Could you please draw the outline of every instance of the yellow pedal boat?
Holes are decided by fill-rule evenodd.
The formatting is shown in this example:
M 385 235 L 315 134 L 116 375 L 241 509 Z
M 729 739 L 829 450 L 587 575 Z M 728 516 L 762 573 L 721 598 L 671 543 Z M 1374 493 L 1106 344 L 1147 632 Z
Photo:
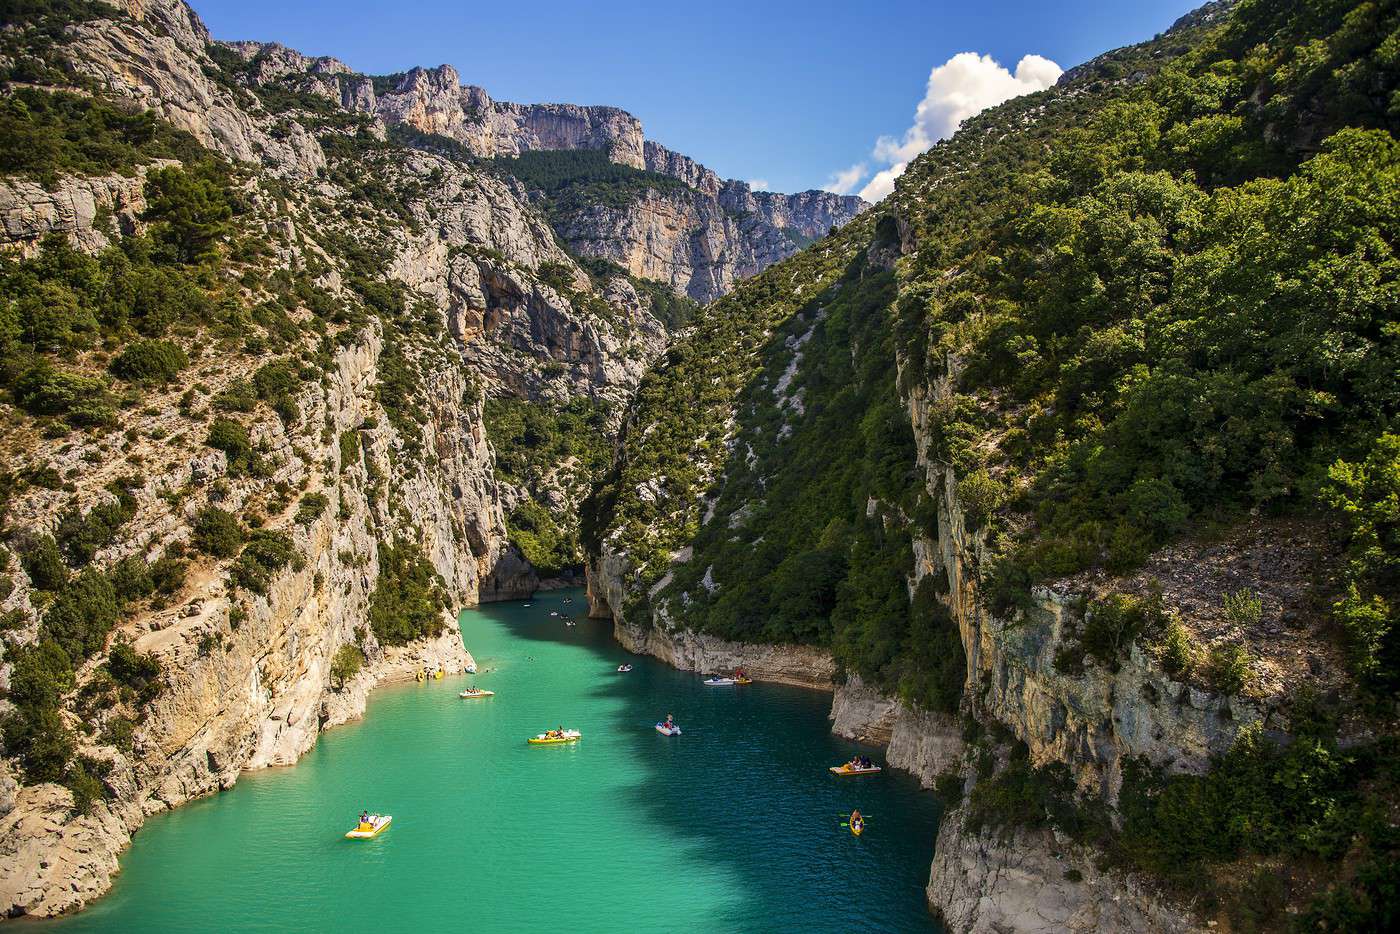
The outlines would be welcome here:
M 392 820 L 392 815 L 370 815 L 367 820 L 359 823 L 356 828 L 344 834 L 347 839 L 371 839 L 388 829 Z
M 564 730 L 561 735 L 550 735 L 550 733 L 541 733 L 534 737 L 527 739 L 527 743 L 534 745 L 546 745 L 572 743 L 578 741 L 581 737 L 581 733 L 576 730 Z
M 485 690 L 478 690 L 474 691 L 469 690 L 458 693 L 460 698 L 467 699 L 494 696 L 495 691 Z
M 881 772 L 882 768 L 876 765 L 872 765 L 867 768 L 852 768 L 848 762 L 839 766 L 829 767 L 829 771 L 834 774 L 842 776 L 875 774 Z

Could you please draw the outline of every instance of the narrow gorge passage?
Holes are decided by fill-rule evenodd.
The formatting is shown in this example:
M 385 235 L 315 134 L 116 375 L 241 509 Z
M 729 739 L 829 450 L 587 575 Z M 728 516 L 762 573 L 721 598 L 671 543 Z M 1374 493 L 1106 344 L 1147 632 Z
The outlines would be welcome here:
M 677 931 L 704 919 L 724 930 L 781 928 L 801 917 L 806 930 L 938 931 L 923 902 L 928 850 L 940 817 L 937 801 L 901 772 L 843 782 L 825 771 L 859 749 L 880 759 L 880 751 L 843 742 L 829 733 L 830 694 L 769 684 L 720 689 L 703 687 L 700 676 L 623 652 L 604 621 L 582 621 L 571 630 L 549 612 L 582 614 L 583 592 L 568 590 L 462 612 L 461 631 L 481 673 L 382 688 L 373 695 L 364 721 L 328 732 L 300 764 L 246 775 L 230 790 L 152 819 L 134 840 L 111 892 L 75 918 L 39 925 L 39 932 L 161 932 L 214 926 L 223 931 L 308 929 L 333 924 L 337 930 L 440 929 L 449 924 L 484 931 L 556 931 L 565 917 L 570 930 Z M 340 837 L 362 808 L 381 809 L 395 817 L 389 833 L 362 845 Z M 524 738 L 562 723 L 585 734 L 576 748 L 528 748 Z M 860 840 L 841 827 L 841 816 L 858 806 L 870 819 Z M 667 740 L 651 726 L 669 711 L 684 728 L 683 736 Z M 498 692 L 488 700 L 464 701 L 456 695 L 469 682 Z M 614 671 L 625 660 L 635 667 L 628 675 Z

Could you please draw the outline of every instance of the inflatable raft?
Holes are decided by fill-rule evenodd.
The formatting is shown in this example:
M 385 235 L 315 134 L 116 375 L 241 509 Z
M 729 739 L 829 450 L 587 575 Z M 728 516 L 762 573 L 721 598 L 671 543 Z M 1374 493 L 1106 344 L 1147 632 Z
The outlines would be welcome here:
M 495 691 L 485 690 L 466 690 L 459 693 L 459 697 L 465 699 L 480 698 L 494 696 Z
M 377 836 L 388 828 L 392 820 L 392 815 L 369 815 L 365 821 L 358 823 L 356 828 L 344 834 L 347 839 L 369 839 Z
M 548 733 L 541 733 L 534 737 L 528 739 L 527 743 L 534 745 L 546 745 L 572 743 L 578 741 L 581 737 L 581 732 L 577 730 L 564 730 L 560 736 L 553 736 Z

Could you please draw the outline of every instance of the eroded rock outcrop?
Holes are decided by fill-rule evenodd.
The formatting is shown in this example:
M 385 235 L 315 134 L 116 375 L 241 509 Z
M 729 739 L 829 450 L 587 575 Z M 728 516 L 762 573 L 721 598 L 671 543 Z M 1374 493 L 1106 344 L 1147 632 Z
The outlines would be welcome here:
M 1044 934 L 1106 932 L 1119 934 L 1174 934 L 1204 930 L 1187 911 L 1165 902 L 1143 882 L 1115 871 L 1099 871 L 1096 853 L 1059 839 L 1051 831 L 968 831 L 964 807 L 945 813 L 937 840 L 927 896 L 947 930 L 972 934 Z
M 144 190 L 146 173 L 154 168 L 176 164 L 169 160 L 159 160 L 147 166 L 139 166 L 131 176 L 117 175 L 98 177 L 63 176 L 52 188 L 20 177 L 0 179 L 0 230 L 3 241 L 22 257 L 35 253 L 42 238 L 52 233 L 65 234 L 82 249 L 96 251 L 108 245 L 115 237 L 135 232 L 140 227 L 140 217 L 146 206 Z

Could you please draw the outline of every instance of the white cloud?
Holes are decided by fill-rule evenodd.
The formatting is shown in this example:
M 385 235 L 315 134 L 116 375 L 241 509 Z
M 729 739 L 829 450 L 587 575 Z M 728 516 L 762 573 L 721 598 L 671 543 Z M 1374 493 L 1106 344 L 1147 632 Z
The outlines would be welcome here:
M 770 186 L 769 181 L 766 179 L 759 178 L 749 180 L 748 184 L 751 189 L 755 191 L 770 191 Z
M 866 163 L 860 162 L 844 170 L 832 173 L 823 187 L 828 191 L 842 195 L 851 193 L 863 179 L 867 172 Z
M 913 123 L 901 137 L 880 136 L 872 151 L 872 161 L 883 166 L 859 192 L 866 201 L 878 201 L 893 191 L 894 181 L 907 167 L 908 162 L 939 140 L 953 135 L 964 120 L 1011 98 L 1051 87 L 1063 71 L 1055 62 L 1038 55 L 1026 55 L 1019 61 L 1013 74 L 989 56 L 963 51 L 931 71 L 924 98 L 918 103 Z M 847 184 L 843 191 L 829 182 L 826 188 L 843 193 L 851 191 L 865 176 L 865 163 L 831 177 Z M 861 170 L 854 178 L 850 175 L 857 167 Z

